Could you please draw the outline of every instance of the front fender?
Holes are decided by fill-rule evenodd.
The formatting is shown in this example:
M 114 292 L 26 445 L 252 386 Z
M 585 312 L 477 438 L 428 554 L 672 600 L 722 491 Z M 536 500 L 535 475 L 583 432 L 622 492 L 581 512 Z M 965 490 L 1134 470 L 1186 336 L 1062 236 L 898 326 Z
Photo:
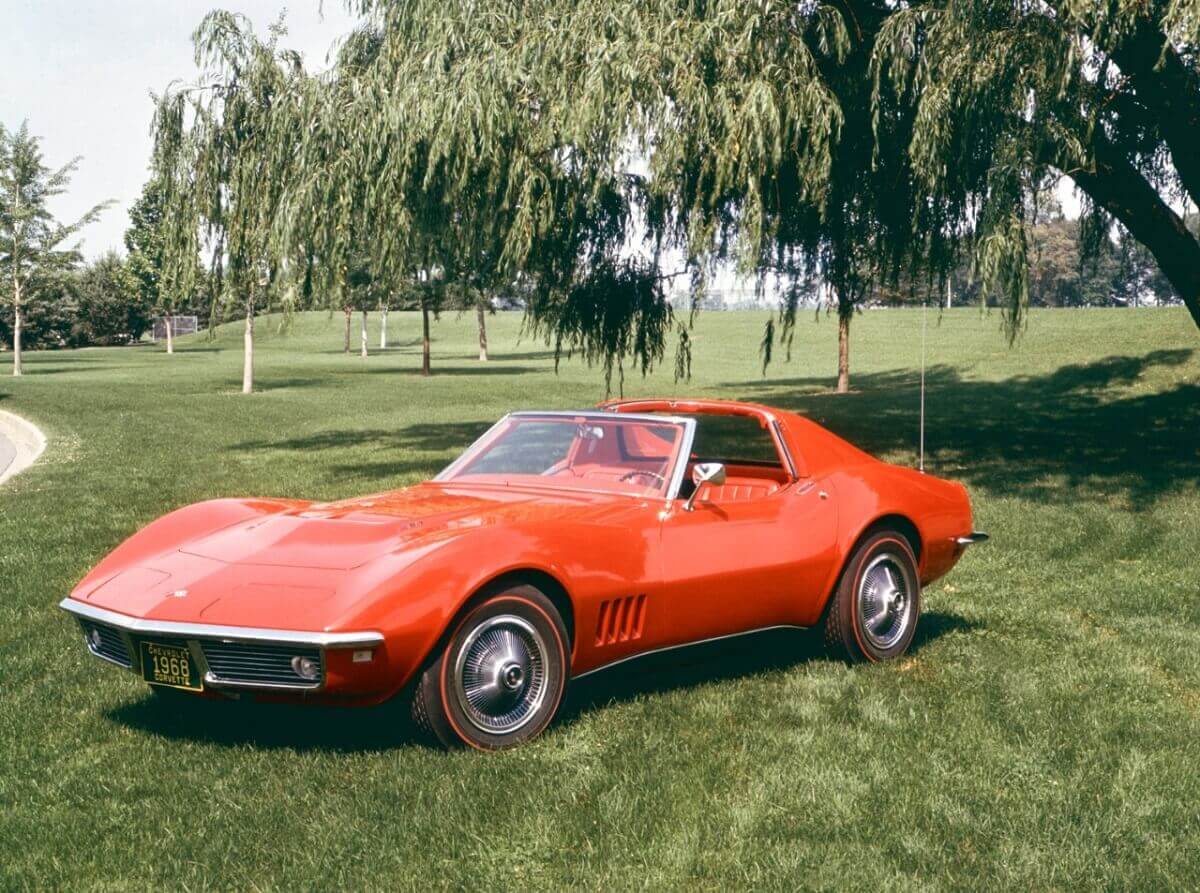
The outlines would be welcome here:
M 333 626 L 338 629 L 375 629 L 385 634 L 389 669 L 394 675 L 393 693 L 403 687 L 422 666 L 462 607 L 488 583 L 509 573 L 533 570 L 553 578 L 569 596 L 578 629 L 591 628 L 601 600 L 644 587 L 648 574 L 655 575 L 647 535 L 632 525 L 623 525 L 616 523 L 603 525 L 615 539 L 606 541 L 607 548 L 597 548 L 597 528 L 587 524 L 521 525 L 485 527 L 407 546 L 390 561 L 383 559 L 359 575 L 353 583 L 363 594 Z M 581 636 L 576 636 L 572 657 L 573 670 L 580 656 Z

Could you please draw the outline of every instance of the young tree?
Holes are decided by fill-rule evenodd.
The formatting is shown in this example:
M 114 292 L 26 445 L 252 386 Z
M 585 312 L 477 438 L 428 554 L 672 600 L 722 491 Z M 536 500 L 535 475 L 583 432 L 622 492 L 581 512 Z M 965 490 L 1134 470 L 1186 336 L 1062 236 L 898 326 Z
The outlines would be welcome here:
M 168 206 L 185 198 L 176 193 L 178 178 L 165 181 L 152 177 L 144 184 L 142 194 L 129 210 L 130 224 L 124 235 L 128 270 L 136 280 L 142 303 L 164 317 L 167 354 L 174 354 L 174 317 L 180 313 L 212 313 L 200 305 L 204 279 L 196 229 L 190 227 L 182 232 L 169 233 L 168 227 L 179 222 L 181 214 L 168 214 Z M 190 243 L 194 249 L 190 257 L 166 252 L 165 246 L 169 239 L 181 241 L 185 247 Z M 185 184 L 193 176 L 187 171 L 178 173 Z
M 65 243 L 96 218 L 110 203 L 100 203 L 70 225 L 57 222 L 47 206 L 50 199 L 65 192 L 80 159 L 76 158 L 57 170 L 50 169 L 43 162 L 38 138 L 30 135 L 27 122 L 10 134 L 0 125 L 0 274 L 9 294 L 13 316 L 13 376 L 23 375 L 22 350 L 23 300 L 34 277 L 50 275 L 76 263 L 80 257 L 76 247 L 63 247 Z
M 204 19 L 194 35 L 196 63 L 205 74 L 200 84 L 174 88 L 159 99 L 155 121 L 154 175 L 162 181 L 170 197 L 166 203 L 165 265 L 174 271 L 176 293 L 183 294 L 193 279 L 198 235 L 202 227 L 213 250 L 215 280 L 223 284 L 228 303 L 238 307 L 245 320 L 242 393 L 254 391 L 254 327 L 257 314 L 275 304 L 290 310 L 299 295 L 296 281 L 305 253 L 282 233 L 279 209 L 296 176 L 295 149 L 302 137 L 301 106 L 308 78 L 297 54 L 278 48 L 283 24 L 276 22 L 267 41 L 258 39 L 246 18 L 217 10 Z

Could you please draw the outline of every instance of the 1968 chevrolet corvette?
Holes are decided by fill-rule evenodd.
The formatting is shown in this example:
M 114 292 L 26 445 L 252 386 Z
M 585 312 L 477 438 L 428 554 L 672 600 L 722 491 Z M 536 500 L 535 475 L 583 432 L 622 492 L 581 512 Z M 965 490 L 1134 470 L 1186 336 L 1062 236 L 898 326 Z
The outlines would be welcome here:
M 846 659 L 880 661 L 901 655 L 912 641 L 921 606 L 921 587 L 949 571 L 970 544 L 987 538 L 974 530 L 965 487 L 877 460 L 802 416 L 753 404 L 708 400 L 616 401 L 585 412 L 517 412 L 506 416 L 433 480 L 403 489 L 328 504 L 279 499 L 223 499 L 185 507 L 147 526 L 109 554 L 60 605 L 78 619 L 91 654 L 141 675 L 155 690 L 345 704 L 376 704 L 402 691 L 411 696 L 414 718 L 446 745 L 495 749 L 531 740 L 552 721 L 569 680 L 644 653 L 772 627 L 822 625 L 827 644 Z

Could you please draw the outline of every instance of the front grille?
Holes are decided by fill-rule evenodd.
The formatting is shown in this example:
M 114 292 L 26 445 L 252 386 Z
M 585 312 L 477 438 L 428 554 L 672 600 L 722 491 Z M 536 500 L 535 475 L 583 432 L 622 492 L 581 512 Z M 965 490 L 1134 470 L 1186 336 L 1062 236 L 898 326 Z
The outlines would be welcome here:
M 91 653 L 126 668 L 131 668 L 131 660 L 129 652 L 122 634 L 114 628 L 88 620 L 80 620 L 87 646 Z
M 305 645 L 276 645 L 256 643 L 235 642 L 201 641 L 201 645 L 212 679 L 217 682 L 239 683 L 249 685 L 275 685 L 310 689 L 319 685 L 324 681 L 324 667 L 319 648 Z M 296 656 L 314 659 L 320 666 L 320 674 L 316 680 L 304 679 L 293 670 L 292 661 Z

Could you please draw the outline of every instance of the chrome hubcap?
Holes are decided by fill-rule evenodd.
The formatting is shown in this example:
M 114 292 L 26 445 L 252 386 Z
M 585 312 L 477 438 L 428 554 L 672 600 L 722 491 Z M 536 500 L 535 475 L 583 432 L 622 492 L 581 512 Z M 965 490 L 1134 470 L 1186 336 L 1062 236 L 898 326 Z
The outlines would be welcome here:
M 891 553 L 883 553 L 873 559 L 862 574 L 858 595 L 858 607 L 860 626 L 873 646 L 883 650 L 893 647 L 906 633 L 911 622 L 913 593 L 899 557 Z
M 470 722 L 482 731 L 492 734 L 507 734 L 523 727 L 537 715 L 546 695 L 545 643 L 540 633 L 527 621 L 515 615 L 507 614 L 486 619 L 472 630 L 459 650 L 455 665 L 455 680 L 459 703 Z

